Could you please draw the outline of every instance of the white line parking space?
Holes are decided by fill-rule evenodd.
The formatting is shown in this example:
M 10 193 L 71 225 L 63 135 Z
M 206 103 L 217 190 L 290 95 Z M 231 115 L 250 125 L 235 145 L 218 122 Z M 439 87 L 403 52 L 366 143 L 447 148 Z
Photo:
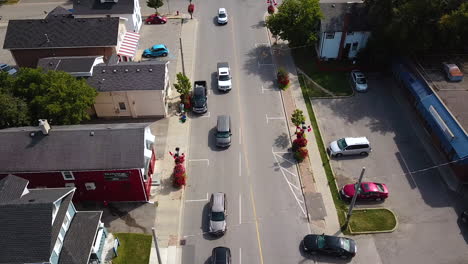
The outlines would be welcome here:
M 210 164 L 209 159 L 190 159 L 189 162 L 207 162 L 207 166 L 211 165 Z
M 239 224 L 242 224 L 242 212 L 241 214 L 242 210 L 241 210 L 242 208 L 242 198 L 240 193 L 239 195 Z
M 268 117 L 267 113 L 266 115 L 265 113 L 266 118 L 266 122 L 268 125 L 270 119 L 271 120 L 283 120 L 284 122 L 285 118 L 284 116 L 282 117 Z
M 205 202 L 209 201 L 209 195 L 210 194 L 206 193 L 206 198 L 204 199 L 199 199 L 185 200 L 185 202 Z

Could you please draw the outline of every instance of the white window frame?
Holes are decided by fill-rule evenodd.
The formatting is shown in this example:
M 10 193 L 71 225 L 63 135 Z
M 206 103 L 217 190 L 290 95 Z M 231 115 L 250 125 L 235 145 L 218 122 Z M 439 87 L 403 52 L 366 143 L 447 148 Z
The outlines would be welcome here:
M 127 111 L 127 107 L 125 103 L 126 102 L 118 102 L 119 110 L 120 111 Z M 123 109 L 122 107 L 123 105 Z
M 59 255 L 63 244 L 62 245 L 62 241 L 59 240 L 61 239 L 57 239 L 55 244 L 54 247 L 54 252 L 58 255 Z
M 65 180 L 75 180 L 75 178 L 72 171 L 63 171 L 61 172 L 64 179 Z M 66 174 L 68 173 L 70 173 L 68 174 L 72 177 L 71 178 L 67 178 Z
M 324 33 L 326 34 L 326 39 L 334 39 L 335 35 L 335 32 L 328 32 Z

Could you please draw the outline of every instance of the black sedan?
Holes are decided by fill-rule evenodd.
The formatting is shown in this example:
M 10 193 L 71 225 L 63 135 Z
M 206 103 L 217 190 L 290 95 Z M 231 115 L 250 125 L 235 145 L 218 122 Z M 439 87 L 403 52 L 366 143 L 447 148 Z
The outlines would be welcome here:
M 357 249 L 355 241 L 351 239 L 342 237 L 330 236 L 322 234 L 322 235 L 311 234 L 305 236 L 302 243 L 302 246 L 305 252 L 311 254 L 321 254 L 333 256 L 342 258 L 347 259 L 354 257 L 357 251 Z

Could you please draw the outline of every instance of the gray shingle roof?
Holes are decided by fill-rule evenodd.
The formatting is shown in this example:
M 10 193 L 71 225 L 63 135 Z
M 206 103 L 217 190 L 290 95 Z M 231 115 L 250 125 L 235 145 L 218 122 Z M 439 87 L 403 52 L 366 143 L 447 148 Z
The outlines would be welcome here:
M 58 6 L 51 11 L 48 14 L 45 18 L 46 19 L 50 19 L 59 18 L 57 19 L 63 18 L 69 16 L 73 15 L 72 14 L 71 12 L 61 6 Z
M 324 16 L 321 22 L 322 26 L 322 30 L 326 32 L 341 32 L 343 29 L 344 18 L 346 13 L 350 13 L 350 17 L 348 31 L 352 32 L 363 31 L 370 31 L 369 23 L 365 6 L 361 1 L 356 3 L 320 3 L 320 8 Z
M 116 3 L 103 3 L 99 0 L 73 0 L 73 13 L 77 15 L 83 15 L 100 14 L 104 15 L 109 14 L 133 14 L 134 10 L 134 0 L 120 0 Z
M 11 128 L 0 130 L 0 145 L 7 155 L 0 155 L 0 172 L 25 172 L 83 170 L 144 168 L 144 136 L 145 128 L 151 123 L 132 123 L 130 124 L 106 124 L 62 126 L 52 126 L 48 136 L 44 136 L 37 127 L 31 127 Z M 33 137 L 29 136 L 31 132 L 35 132 Z
M 98 228 L 102 216 L 102 212 L 77 212 L 74 217 L 70 225 L 70 227 L 64 240 L 63 247 L 59 259 L 59 264 L 87 264 Z
M 30 49 L 53 48 L 82 47 L 107 47 L 116 46 L 118 37 L 119 18 L 115 17 L 113 18 L 84 18 L 42 19 L 20 20 L 10 20 L 8 26 L 3 48 L 6 49 Z
M 31 263 L 48 262 L 57 238 L 67 210 L 72 198 L 74 192 L 74 188 L 58 188 L 56 189 L 34 189 L 19 198 L 12 198 L 10 201 L 4 200 L 0 203 L 0 263 Z M 62 202 L 57 213 L 54 223 L 52 222 L 53 203 L 63 197 Z M 11 176 L 1 180 L 12 181 Z M 25 183 L 16 181 L 21 187 Z M 19 187 L 12 187 L 19 191 Z
M 4 178 L 0 180 L 0 203 L 20 198 L 26 188 L 28 184 L 28 181 L 22 178 L 11 175 L 9 175 Z
M 93 76 L 87 79 L 88 84 L 100 92 L 109 91 L 149 90 L 164 90 L 165 84 L 166 65 L 168 62 L 145 61 L 140 63 L 136 62 L 123 62 L 116 65 L 109 65 L 101 64 L 94 67 Z
M 93 67 L 95 63 L 98 56 L 81 56 L 77 57 L 51 57 L 39 59 L 37 67 L 41 67 L 45 70 L 50 70 L 63 71 L 69 73 L 74 76 L 91 76 Z

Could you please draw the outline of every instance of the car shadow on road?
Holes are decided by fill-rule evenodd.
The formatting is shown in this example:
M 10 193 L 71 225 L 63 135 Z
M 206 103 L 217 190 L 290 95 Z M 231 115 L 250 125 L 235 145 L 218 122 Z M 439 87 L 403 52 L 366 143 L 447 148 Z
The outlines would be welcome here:
M 209 222 L 210 204 L 209 202 L 204 205 L 202 213 L 201 229 L 203 236 L 204 239 L 209 240 L 215 240 L 221 237 L 222 236 L 214 236 L 210 234 L 209 233 Z
M 312 259 L 313 263 L 347 263 L 351 262 L 351 259 L 343 259 L 332 257 L 320 255 L 314 255 L 306 253 L 303 249 L 302 244 L 302 240 L 299 245 L 299 250 L 300 254 L 304 259 L 299 261 L 298 264 L 302 264 L 309 263 Z

